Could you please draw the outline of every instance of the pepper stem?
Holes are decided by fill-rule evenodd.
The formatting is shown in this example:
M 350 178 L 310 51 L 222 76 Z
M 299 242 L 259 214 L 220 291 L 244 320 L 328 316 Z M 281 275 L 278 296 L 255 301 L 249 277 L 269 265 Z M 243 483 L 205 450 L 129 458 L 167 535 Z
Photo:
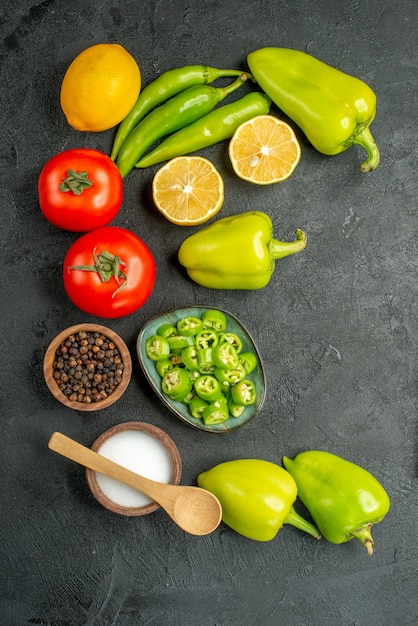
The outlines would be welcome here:
M 351 533 L 353 536 L 360 540 L 366 549 L 369 556 L 373 555 L 374 549 L 374 541 L 371 534 L 371 530 L 372 522 L 363 527 Z
M 291 242 L 282 242 L 275 239 L 271 239 L 269 243 L 269 249 L 272 260 L 274 260 L 285 257 L 289 255 L 297 253 L 301 251 L 306 247 L 307 243 L 307 236 L 302 230 L 298 229 L 295 232 L 296 236 L 296 240 Z
M 379 150 L 376 144 L 372 135 L 369 127 L 367 126 L 358 134 L 353 138 L 353 143 L 361 146 L 367 151 L 368 157 L 365 161 L 360 164 L 360 170 L 363 172 L 369 172 L 375 169 L 378 165 L 380 161 L 380 155 Z
M 283 522 L 286 524 L 292 525 L 300 530 L 309 534 L 315 538 L 320 540 L 321 535 L 318 529 L 312 524 L 299 515 L 296 511 L 292 505 L 289 513 Z
M 242 74 L 246 74 L 246 77 L 254 82 L 255 80 L 251 73 L 247 72 L 242 72 L 241 70 L 229 69 L 219 69 L 211 67 L 206 66 L 204 73 L 205 84 L 209 84 L 220 78 L 234 76 L 241 76 Z
M 228 94 L 232 93 L 244 84 L 250 75 L 246 72 L 242 72 L 239 77 L 234 81 L 228 85 L 224 87 L 215 88 L 217 104 L 218 103 L 225 99 Z

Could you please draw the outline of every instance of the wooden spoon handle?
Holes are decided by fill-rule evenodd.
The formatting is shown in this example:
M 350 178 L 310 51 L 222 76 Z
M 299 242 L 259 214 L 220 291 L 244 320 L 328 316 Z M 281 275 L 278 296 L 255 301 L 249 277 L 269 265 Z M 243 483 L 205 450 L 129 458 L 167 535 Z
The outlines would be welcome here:
M 51 437 L 48 443 L 48 448 L 73 461 L 90 469 L 101 473 L 143 492 L 161 505 L 163 492 L 168 487 L 173 487 L 173 486 L 155 482 L 139 475 L 99 454 L 66 436 L 58 432 L 54 432 Z

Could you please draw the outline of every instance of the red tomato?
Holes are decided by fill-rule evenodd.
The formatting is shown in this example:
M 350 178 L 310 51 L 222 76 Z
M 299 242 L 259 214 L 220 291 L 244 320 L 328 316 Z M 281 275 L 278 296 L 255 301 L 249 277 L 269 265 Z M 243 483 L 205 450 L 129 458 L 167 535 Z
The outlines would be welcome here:
M 94 230 L 79 237 L 70 247 L 64 259 L 63 273 L 64 287 L 71 301 L 82 310 L 89 314 L 104 318 L 118 318 L 131 314 L 144 304 L 151 294 L 155 283 L 156 269 L 154 258 L 145 243 L 131 231 L 117 227 L 110 226 Z
M 47 220 L 56 226 L 66 230 L 81 232 L 86 232 L 109 224 L 117 214 L 121 206 L 123 193 L 123 182 L 118 167 L 107 155 L 96 150 L 80 148 L 63 151 L 51 158 L 42 169 L 38 182 L 38 196 L 41 210 Z

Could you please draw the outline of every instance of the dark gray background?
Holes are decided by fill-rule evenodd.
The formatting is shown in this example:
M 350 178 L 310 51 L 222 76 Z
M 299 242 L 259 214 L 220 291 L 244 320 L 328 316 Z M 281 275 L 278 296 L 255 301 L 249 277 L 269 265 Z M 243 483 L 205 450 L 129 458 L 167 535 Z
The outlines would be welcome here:
M 74 2 L 3 0 L 1 12 L 1 267 L 1 521 L 0 616 L 4 626 L 143 626 L 272 626 L 281 625 L 390 626 L 418 624 L 416 353 L 417 320 L 416 107 L 417 14 L 415 1 L 307 1 L 187 0 Z M 258 209 L 271 215 L 277 239 L 292 239 L 295 227 L 307 231 L 309 242 L 306 251 L 277 263 L 270 285 L 260 292 L 207 291 L 188 280 L 175 259 L 179 244 L 196 229 L 172 226 L 153 207 L 149 192 L 154 169 L 133 172 L 126 180 L 123 207 L 113 223 L 133 230 L 148 244 L 156 258 L 158 276 L 154 292 L 146 305 L 131 317 L 113 321 L 91 318 L 72 306 L 63 289 L 60 272 L 65 251 L 78 235 L 58 230 L 44 220 L 37 203 L 37 178 L 44 163 L 61 149 L 89 146 L 109 153 L 115 131 L 83 134 L 69 128 L 59 106 L 59 89 L 66 67 L 81 49 L 98 42 L 119 42 L 138 60 L 144 85 L 166 69 L 196 63 L 246 69 L 246 53 L 268 45 L 299 48 L 364 80 L 377 92 L 378 112 L 371 129 L 381 151 L 381 163 L 374 173 L 362 174 L 357 167 L 365 153 L 357 146 L 336 157 L 325 157 L 314 150 L 301 135 L 302 159 L 293 176 L 283 184 L 261 188 L 237 179 L 230 168 L 226 142 L 204 151 L 225 178 L 225 201 L 220 216 Z M 339 546 L 317 541 L 287 525 L 269 544 L 247 540 L 223 525 L 210 536 L 199 538 L 184 535 L 161 510 L 144 518 L 121 518 L 102 509 L 89 494 L 82 468 L 47 450 L 47 440 L 56 429 L 89 446 L 108 427 L 127 420 L 145 421 L 160 426 L 175 440 L 184 461 L 182 484 L 194 484 L 199 472 L 225 460 L 253 456 L 276 462 L 305 449 L 320 448 L 339 454 L 369 469 L 387 488 L 393 505 L 386 519 L 374 528 L 376 553 L 370 558 L 357 540 Z M 136 336 L 148 318 L 175 307 L 196 304 L 222 307 L 239 317 L 253 335 L 264 361 L 269 392 L 261 414 L 243 429 L 225 436 L 197 432 L 175 418 L 155 397 L 141 373 L 134 352 Z M 99 321 L 117 331 L 130 346 L 134 360 L 133 380 L 122 400 L 103 412 L 84 414 L 65 409 L 49 393 L 42 378 L 42 356 L 51 339 L 64 328 L 81 321 Z

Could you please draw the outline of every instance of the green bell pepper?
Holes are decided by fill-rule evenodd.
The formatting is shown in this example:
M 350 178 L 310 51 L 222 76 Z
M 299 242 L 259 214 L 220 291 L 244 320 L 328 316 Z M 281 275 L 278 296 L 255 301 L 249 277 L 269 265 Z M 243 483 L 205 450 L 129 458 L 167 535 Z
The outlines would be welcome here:
M 284 113 L 300 127 L 312 145 L 320 152 L 327 155 L 334 155 L 342 152 L 354 144 L 358 144 L 366 150 L 368 157 L 360 166 L 361 171 L 368 172 L 376 168 L 380 159 L 379 151 L 369 129 L 376 112 L 376 96 L 372 89 L 361 80 L 342 72 L 303 52 L 291 49 L 270 47 L 252 51 L 247 58 L 248 65 L 254 77 L 262 89 Z
M 293 507 L 297 494 L 296 484 L 291 475 L 278 465 L 267 461 L 255 459 L 240 459 L 221 463 L 202 473 L 197 478 L 198 485 L 217 496 L 222 506 L 222 518 L 224 523 L 243 536 L 258 541 L 269 541 L 274 538 L 284 524 L 292 525 L 316 538 L 320 538 L 319 532 L 315 526 L 301 517 Z
M 185 267 L 190 278 L 204 287 L 218 289 L 261 289 L 268 284 L 275 268 L 275 260 L 298 252 L 306 248 L 307 240 L 304 231 L 296 230 L 296 240 L 292 242 L 282 242 L 273 238 L 273 229 L 270 217 L 262 212 L 254 211 L 220 219 L 193 234 L 183 241 L 178 252 L 179 263 Z
M 390 509 L 390 500 L 386 491 L 373 475 L 359 466 L 328 452 L 313 450 L 299 453 L 293 460 L 283 457 L 283 463 L 286 469 L 293 477 L 297 485 L 299 497 L 309 511 L 312 517 L 325 539 L 337 545 L 357 537 L 366 548 L 369 555 L 373 554 L 374 542 L 371 533 L 371 526 L 381 521 Z

